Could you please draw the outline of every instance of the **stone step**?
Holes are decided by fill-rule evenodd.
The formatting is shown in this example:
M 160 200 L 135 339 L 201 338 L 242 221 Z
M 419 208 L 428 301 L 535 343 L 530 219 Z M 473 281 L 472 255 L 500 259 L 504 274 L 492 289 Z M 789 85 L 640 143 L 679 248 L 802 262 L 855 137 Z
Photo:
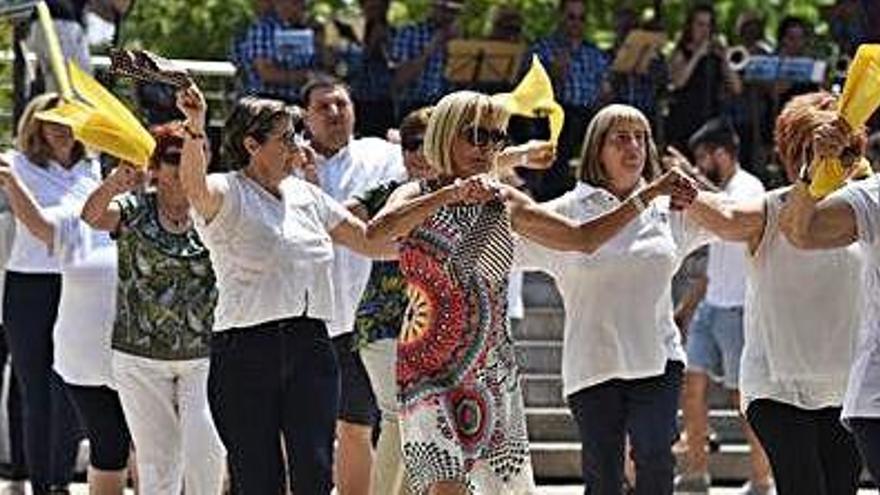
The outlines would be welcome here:
M 525 311 L 525 317 L 512 325 L 512 333 L 514 340 L 518 342 L 526 340 L 548 340 L 563 341 L 565 314 L 561 308 L 551 307 L 540 307 L 526 306 Z
M 530 441 L 535 442 L 579 442 L 579 434 L 575 423 L 568 408 L 562 407 L 527 407 L 525 411 Z M 737 443 L 742 443 L 746 441 L 742 431 L 738 411 L 731 409 L 718 409 L 709 411 L 709 421 L 710 427 L 715 433 L 715 438 L 720 444 Z M 680 413 L 679 413 L 679 424 L 684 424 Z
M 542 272 L 525 272 L 523 280 L 523 290 L 522 288 L 523 301 L 526 306 L 555 307 L 562 308 L 562 300 L 560 295 L 552 278 L 548 275 Z
M 572 442 L 533 442 L 530 446 L 534 472 L 537 479 L 546 480 L 572 480 L 581 478 L 581 457 L 580 444 Z M 720 451 L 710 454 L 710 471 L 715 481 L 743 481 L 748 478 L 749 470 L 749 447 L 745 444 L 721 445 Z M 678 455 L 677 466 L 683 465 L 683 459 Z
M 517 352 L 519 357 L 518 361 L 521 371 L 527 373 L 561 373 L 562 349 L 562 342 L 557 340 L 525 340 L 516 343 Z
M 525 406 L 530 407 L 566 407 L 562 391 L 562 379 L 560 373 L 542 373 L 522 372 L 522 382 Z M 728 392 L 718 385 L 713 383 L 709 386 L 708 397 L 708 402 L 710 409 L 727 409 L 732 408 Z

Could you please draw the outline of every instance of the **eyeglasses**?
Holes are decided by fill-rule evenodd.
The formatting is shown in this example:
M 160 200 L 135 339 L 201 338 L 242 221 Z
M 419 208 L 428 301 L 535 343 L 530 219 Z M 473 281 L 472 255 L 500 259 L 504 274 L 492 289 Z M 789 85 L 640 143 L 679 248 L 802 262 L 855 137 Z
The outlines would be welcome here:
M 499 129 L 488 129 L 480 127 L 470 126 L 462 129 L 462 136 L 471 146 L 478 147 L 491 147 L 497 149 L 503 148 L 507 143 L 508 137 L 506 131 Z
M 422 147 L 424 143 L 424 136 L 414 136 L 409 138 L 401 140 L 401 146 L 404 151 L 410 152 L 414 152 L 419 151 Z
M 177 150 L 170 150 L 162 153 L 159 157 L 159 161 L 161 164 L 174 165 L 176 166 L 180 164 L 181 160 L 181 152 Z

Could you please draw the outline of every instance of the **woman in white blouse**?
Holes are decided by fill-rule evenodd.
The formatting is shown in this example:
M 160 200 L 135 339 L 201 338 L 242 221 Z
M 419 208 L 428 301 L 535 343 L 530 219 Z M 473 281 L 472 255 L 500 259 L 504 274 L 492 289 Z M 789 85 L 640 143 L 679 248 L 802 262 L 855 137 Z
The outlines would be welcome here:
M 712 236 L 689 220 L 679 206 L 639 191 L 660 166 L 647 118 L 633 107 L 612 104 L 599 111 L 586 132 L 580 179 L 574 190 L 542 206 L 581 223 L 602 215 L 626 201 L 635 201 L 640 212 L 591 254 L 554 252 L 526 240 L 519 248 L 519 266 L 547 271 L 555 278 L 566 307 L 563 354 L 563 389 L 581 433 L 583 475 L 589 494 L 619 494 L 623 483 L 624 438 L 630 437 L 635 464 L 637 493 L 672 494 L 675 460 L 670 449 L 677 436 L 676 414 L 685 356 L 673 318 L 671 279 L 686 254 L 710 240 Z
M 770 460 L 777 491 L 781 495 L 852 495 L 858 490 L 861 462 L 853 437 L 840 423 L 839 418 L 859 332 L 863 259 L 854 238 L 825 251 L 806 251 L 800 242 L 790 242 L 780 221 L 781 213 L 793 188 L 783 187 L 750 201 L 733 201 L 716 194 L 701 192 L 689 210 L 692 218 L 725 240 L 745 243 L 748 250 L 746 304 L 743 351 L 740 377 L 741 409 L 756 433 Z M 794 98 L 785 107 L 776 122 L 776 144 L 788 181 L 796 182 L 804 151 L 812 140 L 811 130 L 834 117 L 827 112 L 837 107 L 836 99 L 827 93 L 811 93 Z
M 11 254 L 6 266 L 3 319 L 15 374 L 21 387 L 26 461 L 34 493 L 45 494 L 55 490 L 64 490 L 70 481 L 77 450 L 77 421 L 64 382 L 53 370 L 53 332 L 61 295 L 61 265 L 58 257 L 48 249 L 41 239 L 35 236 L 18 221 Z M 28 104 L 18 124 L 17 147 L 4 158 L 24 188 L 31 192 L 36 203 L 43 208 L 59 206 L 83 178 L 94 173 L 94 162 L 85 158 L 83 145 L 75 140 L 69 127 L 41 121 L 34 116 L 38 112 L 53 108 L 61 102 L 59 95 L 47 93 L 36 97 Z
M 203 144 L 206 105 L 199 89 L 192 87 L 178 94 L 178 107 L 188 116 L 180 176 L 184 190 L 195 210 L 197 230 L 210 252 L 219 291 L 212 338 L 208 395 L 215 424 L 228 452 L 232 480 L 238 493 L 250 494 L 277 493 L 284 480 L 283 458 L 288 461 L 292 492 L 327 495 L 332 489 L 332 458 L 339 380 L 335 355 L 325 324 L 333 312 L 333 289 L 331 271 L 334 241 L 367 256 L 379 256 L 390 249 L 365 242 L 364 224 L 315 186 L 291 175 L 311 159 L 301 140 L 302 118 L 298 108 L 286 106 L 280 101 L 249 97 L 238 100 L 224 127 L 223 154 L 232 172 L 207 175 Z M 283 437 L 286 457 L 279 447 L 279 437 Z
M 805 173 L 799 177 L 781 213 L 781 229 L 793 244 L 803 249 L 835 250 L 857 243 L 864 258 L 864 268 L 861 291 L 864 301 L 860 304 L 859 297 L 853 297 L 850 303 L 851 313 L 862 309 L 859 341 L 855 349 L 842 411 L 842 419 L 851 430 L 868 469 L 875 481 L 880 481 L 880 179 L 877 175 L 851 184 L 825 198 L 817 197 L 810 193 L 811 178 L 816 176 L 815 166 L 822 162 L 816 159 Z M 827 119 L 812 129 L 808 142 L 814 142 L 812 150 L 817 157 L 841 157 L 847 165 L 853 157 L 859 158 L 864 150 L 865 140 L 864 129 L 851 130 L 844 121 Z M 825 306 L 824 298 L 831 297 L 839 289 L 827 280 L 814 278 L 813 282 L 823 298 L 816 302 L 821 307 Z M 819 346 L 835 345 L 842 337 L 829 329 Z M 812 307 L 791 306 L 790 311 L 810 315 Z M 803 265 L 801 269 L 809 273 L 813 266 Z M 828 109 L 826 115 L 835 109 L 836 105 Z

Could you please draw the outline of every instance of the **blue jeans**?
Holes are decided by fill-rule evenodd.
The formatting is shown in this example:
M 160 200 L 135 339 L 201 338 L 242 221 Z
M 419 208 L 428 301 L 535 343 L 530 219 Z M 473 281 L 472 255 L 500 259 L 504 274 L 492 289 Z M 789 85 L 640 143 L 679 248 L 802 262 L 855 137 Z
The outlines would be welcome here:
M 333 346 L 323 321 L 300 317 L 260 324 L 252 327 L 227 330 L 215 333 L 212 338 L 208 391 L 212 415 L 219 434 L 227 450 L 234 490 L 237 495 L 267 495 L 284 493 L 284 469 L 280 440 L 283 432 L 292 492 L 306 494 L 329 494 L 332 488 L 333 447 L 339 394 L 339 373 Z
M 640 495 L 672 495 L 675 461 L 671 448 L 678 435 L 676 416 L 684 364 L 677 361 L 667 361 L 664 374 L 658 376 L 631 380 L 613 379 L 574 393 L 568 397 L 568 402 L 578 426 L 582 444 L 582 470 L 585 483 L 585 495 L 620 495 L 624 480 L 624 452 L 626 436 L 630 438 L 636 470 L 635 494 Z
M 739 388 L 738 383 L 741 357 L 744 344 L 743 325 L 743 307 L 717 307 L 704 302 L 700 303 L 688 333 L 687 346 L 688 370 L 705 372 L 711 377 L 721 381 L 726 389 L 735 390 Z
M 26 463 L 35 493 L 44 493 L 52 486 L 65 486 L 70 482 L 81 435 L 74 407 L 69 398 L 63 380 L 52 370 L 53 358 L 53 332 L 60 296 L 61 276 L 57 274 L 39 274 L 6 272 L 3 307 L 4 325 L 15 374 L 21 391 Z

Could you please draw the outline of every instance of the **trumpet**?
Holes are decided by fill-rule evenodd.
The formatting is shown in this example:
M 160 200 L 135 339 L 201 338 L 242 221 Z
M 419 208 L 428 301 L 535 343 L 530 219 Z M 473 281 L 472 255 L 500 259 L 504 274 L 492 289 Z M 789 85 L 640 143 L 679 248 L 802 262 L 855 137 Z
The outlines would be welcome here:
M 736 72 L 742 71 L 748 65 L 750 58 L 750 54 L 747 48 L 743 44 L 728 48 L 725 52 L 725 60 L 730 70 Z

